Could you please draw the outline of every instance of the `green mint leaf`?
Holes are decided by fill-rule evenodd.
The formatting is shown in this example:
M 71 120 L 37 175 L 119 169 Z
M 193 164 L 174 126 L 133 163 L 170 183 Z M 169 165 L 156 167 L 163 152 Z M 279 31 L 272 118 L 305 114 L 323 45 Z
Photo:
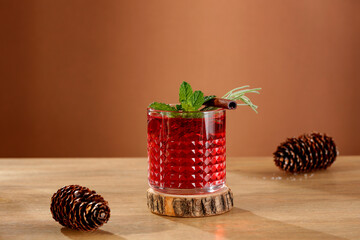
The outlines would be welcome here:
M 163 103 L 154 102 L 152 103 L 147 107 L 157 110 L 168 111 L 176 111 L 177 109 L 167 104 Z
M 193 93 L 193 91 L 189 83 L 188 83 L 184 81 L 181 85 L 180 87 L 179 94 L 179 101 L 180 103 L 188 101 L 191 96 Z
M 204 101 L 204 96 L 202 92 L 200 91 L 195 91 L 191 96 L 189 100 L 190 103 L 192 107 L 192 111 L 196 111 L 197 110 L 203 105 Z
M 177 103 L 176 108 L 178 111 L 183 110 L 182 107 L 181 103 L 180 105 L 178 104 Z
M 187 102 L 182 102 L 181 104 L 183 111 L 194 111 L 191 104 Z
M 205 96 L 204 99 L 204 103 L 216 97 L 215 95 L 211 95 L 209 96 Z

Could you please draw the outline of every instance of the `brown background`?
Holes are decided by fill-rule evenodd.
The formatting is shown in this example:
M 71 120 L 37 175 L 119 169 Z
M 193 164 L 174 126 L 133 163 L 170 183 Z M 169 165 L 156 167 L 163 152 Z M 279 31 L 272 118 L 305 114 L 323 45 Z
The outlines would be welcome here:
M 325 132 L 334 137 L 342 154 L 360 154 L 359 70 L 360 66 L 359 22 L 360 0 L 304 0 L 192 1 L 147 0 L 141 1 L 96 1 L 34 0 L 30 1 L 0 0 L 0 51 L 1 55 L 0 76 L 0 156 L 54 156 L 58 157 L 77 156 L 146 156 L 146 105 L 155 100 L 173 103 L 177 101 L 178 88 L 182 80 L 190 82 L 194 89 L 201 89 L 207 94 L 223 95 L 227 90 L 247 84 L 263 88 L 261 95 L 249 95 L 259 107 L 259 115 L 246 107 L 227 114 L 228 156 L 270 155 L 284 138 L 315 130 Z

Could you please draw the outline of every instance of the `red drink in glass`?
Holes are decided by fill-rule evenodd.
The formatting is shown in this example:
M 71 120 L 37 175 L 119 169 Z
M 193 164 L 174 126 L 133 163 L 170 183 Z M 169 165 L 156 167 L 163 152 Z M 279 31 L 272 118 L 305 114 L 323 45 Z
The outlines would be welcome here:
M 148 162 L 149 166 L 148 173 L 148 178 L 150 186 L 159 191 L 176 194 L 195 194 L 211 192 L 215 191 L 225 186 L 226 171 L 225 136 L 225 111 L 224 109 L 201 112 L 171 112 L 148 109 Z

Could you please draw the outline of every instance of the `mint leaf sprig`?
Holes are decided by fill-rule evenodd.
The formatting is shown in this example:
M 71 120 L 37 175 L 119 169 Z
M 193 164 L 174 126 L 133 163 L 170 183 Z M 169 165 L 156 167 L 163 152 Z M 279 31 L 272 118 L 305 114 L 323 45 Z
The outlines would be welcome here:
M 176 108 L 171 106 L 168 104 L 156 102 L 151 103 L 148 107 L 156 110 L 169 111 L 177 111 L 177 109 Z
M 189 112 L 198 111 L 199 108 L 207 101 L 215 97 L 214 95 L 208 96 L 204 96 L 203 92 L 198 90 L 193 92 L 192 88 L 189 83 L 188 83 L 184 81 L 181 85 L 180 87 L 179 94 L 179 100 L 180 104 L 178 104 L 174 107 L 168 104 L 162 103 L 154 102 L 149 105 L 149 108 L 156 109 L 154 110 L 171 111 L 180 111 Z
M 195 91 L 194 93 L 190 85 L 190 84 L 184 81 L 181 85 L 180 87 L 179 94 L 179 101 L 181 105 L 181 109 L 186 112 L 193 111 L 197 111 L 204 103 L 205 102 L 205 98 L 203 92 L 199 91 Z M 207 99 L 209 98 L 208 96 Z

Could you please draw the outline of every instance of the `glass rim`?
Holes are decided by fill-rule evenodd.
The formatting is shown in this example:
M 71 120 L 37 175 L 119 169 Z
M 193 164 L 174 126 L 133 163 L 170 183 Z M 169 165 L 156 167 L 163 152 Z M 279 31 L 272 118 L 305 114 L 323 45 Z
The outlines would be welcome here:
M 175 111 L 163 110 L 159 110 L 147 107 L 148 112 L 149 111 L 156 112 L 162 112 L 179 113 L 203 113 L 220 112 L 224 112 L 227 110 L 223 108 L 213 109 L 215 110 L 199 111 L 200 110 L 196 111 L 183 111 L 179 110 Z M 176 104 L 168 104 L 171 106 L 176 106 Z

